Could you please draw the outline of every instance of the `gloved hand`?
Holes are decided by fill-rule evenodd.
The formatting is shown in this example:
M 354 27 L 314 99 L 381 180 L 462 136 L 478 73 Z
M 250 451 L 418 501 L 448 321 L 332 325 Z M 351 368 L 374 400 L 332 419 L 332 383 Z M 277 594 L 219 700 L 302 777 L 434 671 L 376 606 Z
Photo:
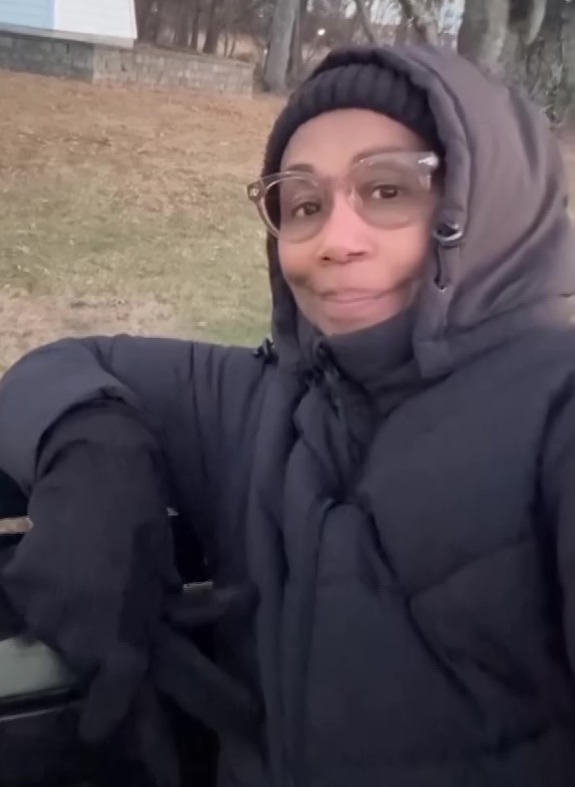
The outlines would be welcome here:
M 13 480 L 5 473 L 0 468 L 0 521 L 4 518 L 17 518 L 26 516 L 27 505 L 27 501 L 22 492 Z
M 168 519 L 164 461 L 156 440 L 138 414 L 120 402 L 104 402 L 71 412 L 55 426 L 42 445 L 28 510 L 33 527 L 21 542 L 7 566 L 0 570 L 0 583 L 23 622 L 24 631 L 52 647 L 78 676 L 84 689 L 79 736 L 92 746 L 98 766 L 95 783 L 109 787 L 138 782 L 139 787 L 175 787 L 179 784 L 178 763 L 166 702 L 175 703 L 189 720 L 199 720 L 218 732 L 256 739 L 262 711 L 254 697 L 202 653 L 194 640 L 196 633 L 229 615 L 250 616 L 256 598 L 252 588 L 214 589 L 208 582 L 184 593 L 174 565 L 171 528 Z M 202 743 L 197 771 L 209 770 L 212 754 L 205 752 L 205 736 L 196 732 Z
M 89 743 L 103 742 L 129 715 L 137 698 L 141 696 L 151 646 L 168 596 L 179 592 L 181 584 L 174 568 L 163 459 L 156 439 L 138 413 L 121 402 L 105 401 L 80 408 L 62 418 L 47 436 L 42 447 L 28 511 L 33 526 L 2 573 L 2 585 L 13 607 L 23 618 L 27 632 L 54 648 L 86 687 L 86 697 L 80 724 L 81 737 Z

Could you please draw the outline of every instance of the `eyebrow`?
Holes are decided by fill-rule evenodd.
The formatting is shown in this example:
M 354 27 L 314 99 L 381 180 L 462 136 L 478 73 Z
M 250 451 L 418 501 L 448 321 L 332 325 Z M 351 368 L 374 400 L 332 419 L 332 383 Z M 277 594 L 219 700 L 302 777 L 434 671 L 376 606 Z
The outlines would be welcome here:
M 354 155 L 349 164 L 355 164 L 364 159 L 381 153 L 390 153 L 407 152 L 411 150 L 411 148 L 406 148 L 383 146 L 380 146 L 364 150 Z M 296 163 L 282 169 L 282 171 L 297 171 L 313 173 L 316 171 L 315 167 L 308 163 Z

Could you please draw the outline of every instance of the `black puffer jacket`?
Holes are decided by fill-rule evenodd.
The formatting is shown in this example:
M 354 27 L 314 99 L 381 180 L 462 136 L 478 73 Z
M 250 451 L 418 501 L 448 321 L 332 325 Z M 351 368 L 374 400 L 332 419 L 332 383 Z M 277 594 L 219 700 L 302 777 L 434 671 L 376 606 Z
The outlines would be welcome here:
M 212 578 L 223 587 L 252 583 L 260 598 L 254 617 L 225 617 L 215 630 L 215 657 L 222 667 L 262 699 L 266 717 L 256 742 L 232 734 L 221 737 L 220 780 L 223 787 L 436 787 L 571 786 L 575 780 L 575 342 L 569 299 L 575 294 L 575 266 L 563 175 L 557 147 L 536 111 L 450 54 L 415 49 L 364 53 L 394 66 L 427 91 L 447 153 L 445 194 L 414 320 L 410 356 L 394 372 L 373 362 L 375 328 L 365 339 L 370 358 L 298 332 L 296 311 L 270 248 L 276 351 L 267 346 L 256 357 L 247 350 L 173 341 L 122 337 L 66 341 L 32 353 L 7 374 L 0 390 L 0 465 L 25 487 L 34 487 L 42 436 L 69 409 L 99 399 L 116 398 L 143 412 L 160 437 L 174 479 L 176 504 L 198 532 Z

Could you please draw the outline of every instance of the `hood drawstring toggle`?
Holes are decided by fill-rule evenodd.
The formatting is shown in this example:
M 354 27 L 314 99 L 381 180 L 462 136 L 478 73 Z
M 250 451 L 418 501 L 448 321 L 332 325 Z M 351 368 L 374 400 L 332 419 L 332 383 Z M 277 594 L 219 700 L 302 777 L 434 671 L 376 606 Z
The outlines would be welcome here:
M 433 239 L 437 242 L 438 246 L 436 254 L 437 260 L 437 267 L 434 282 L 436 286 L 441 292 L 445 292 L 448 288 L 451 281 L 447 270 L 442 258 L 444 251 L 457 247 L 463 238 L 464 234 L 463 228 L 457 223 L 446 220 L 442 220 L 435 228 L 432 233 Z
M 253 356 L 256 358 L 261 358 L 265 364 L 271 364 L 277 362 L 278 357 L 273 340 L 265 338 L 261 345 L 253 351 Z

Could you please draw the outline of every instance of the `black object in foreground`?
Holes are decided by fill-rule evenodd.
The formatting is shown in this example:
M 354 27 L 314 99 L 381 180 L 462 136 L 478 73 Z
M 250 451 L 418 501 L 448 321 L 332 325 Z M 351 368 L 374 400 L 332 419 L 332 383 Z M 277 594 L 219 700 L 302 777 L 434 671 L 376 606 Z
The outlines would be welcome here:
M 74 678 L 51 650 L 41 643 L 30 641 L 17 635 L 20 628 L 19 622 L 0 588 L 0 783 L 5 787 L 44 787 L 73 785 L 85 772 L 86 765 L 78 745 L 76 732 L 78 712 Z M 0 471 L 0 524 L 3 519 L 25 517 L 27 509 L 27 498 L 11 479 Z M 0 533 L 0 569 L 9 561 L 23 533 Z

